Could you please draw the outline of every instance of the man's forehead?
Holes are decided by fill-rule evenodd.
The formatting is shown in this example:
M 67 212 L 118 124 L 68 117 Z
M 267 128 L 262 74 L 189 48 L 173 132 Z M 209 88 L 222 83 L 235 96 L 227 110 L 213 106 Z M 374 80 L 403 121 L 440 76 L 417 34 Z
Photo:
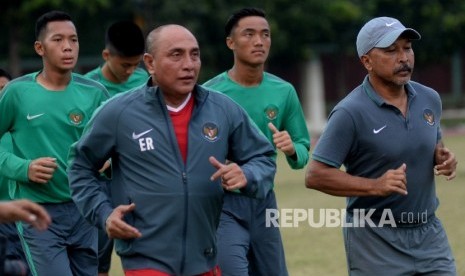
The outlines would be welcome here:
M 199 47 L 197 42 L 195 38 L 187 36 L 181 36 L 179 37 L 173 36 L 171 37 L 167 37 L 167 39 L 163 39 L 162 38 L 160 47 L 166 51 L 187 50 L 194 50 L 199 49 Z
M 241 29 L 249 29 L 247 28 L 254 29 L 269 29 L 269 25 L 268 21 L 264 18 L 259 16 L 247 16 L 249 17 L 245 17 L 238 21 L 237 26 Z
M 47 33 L 47 36 L 62 35 L 77 35 L 77 32 L 74 24 L 70 21 L 52 21 L 54 22 L 49 22 L 44 30 L 45 33 Z

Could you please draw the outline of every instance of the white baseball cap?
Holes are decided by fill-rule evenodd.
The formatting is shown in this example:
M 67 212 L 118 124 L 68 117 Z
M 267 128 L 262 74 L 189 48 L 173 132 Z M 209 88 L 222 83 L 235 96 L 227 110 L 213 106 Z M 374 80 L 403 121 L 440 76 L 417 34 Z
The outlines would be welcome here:
M 411 28 L 407 28 L 397 19 L 389 17 L 377 17 L 367 22 L 361 29 L 358 34 L 356 44 L 358 55 L 360 57 L 368 53 L 372 48 L 385 48 L 391 45 L 402 35 L 410 39 L 417 40 L 421 38 L 421 35 L 415 30 Z

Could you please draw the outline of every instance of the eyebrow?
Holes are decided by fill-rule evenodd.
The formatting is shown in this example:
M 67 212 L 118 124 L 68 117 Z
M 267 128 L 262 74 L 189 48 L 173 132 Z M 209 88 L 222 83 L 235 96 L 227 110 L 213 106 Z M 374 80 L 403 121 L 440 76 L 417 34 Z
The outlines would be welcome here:
M 200 47 L 196 47 L 185 49 L 187 48 L 178 47 L 173 48 L 168 50 L 169 53 L 178 52 L 184 52 L 199 51 L 200 49 Z
M 257 32 L 255 31 L 261 32 L 265 32 L 263 31 L 268 32 L 271 30 L 268 28 L 266 28 L 258 30 L 254 28 L 248 27 L 242 30 L 243 32 L 246 31 L 252 31 Z

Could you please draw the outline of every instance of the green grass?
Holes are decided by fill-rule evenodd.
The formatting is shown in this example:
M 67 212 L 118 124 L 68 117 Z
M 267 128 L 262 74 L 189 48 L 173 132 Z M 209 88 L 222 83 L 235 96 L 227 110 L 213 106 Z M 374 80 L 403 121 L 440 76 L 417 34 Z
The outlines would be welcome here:
M 347 275 L 345 254 L 342 237 L 342 231 L 341 227 L 329 228 L 315 228 L 303 223 L 298 228 L 281 228 L 289 273 L 292 276 L 306 276 Z M 459 160 L 465 160 L 465 141 L 464 136 L 448 136 L 444 139 L 447 147 L 456 154 L 459 161 L 456 180 L 448 182 L 442 177 L 437 177 L 437 193 L 441 203 L 437 214 L 444 224 L 456 261 L 458 275 L 465 275 L 465 240 L 463 236 L 465 232 L 465 224 L 463 219 L 465 215 L 464 209 L 465 187 L 465 168 Z M 290 170 L 281 155 L 278 159 L 278 169 L 275 189 L 278 199 L 279 208 L 297 208 L 318 210 L 324 208 L 335 208 L 340 209 L 345 207 L 345 198 L 330 196 L 314 190 L 306 189 L 304 183 L 305 170 Z M 118 257 L 115 254 L 110 275 L 115 276 L 123 275 Z

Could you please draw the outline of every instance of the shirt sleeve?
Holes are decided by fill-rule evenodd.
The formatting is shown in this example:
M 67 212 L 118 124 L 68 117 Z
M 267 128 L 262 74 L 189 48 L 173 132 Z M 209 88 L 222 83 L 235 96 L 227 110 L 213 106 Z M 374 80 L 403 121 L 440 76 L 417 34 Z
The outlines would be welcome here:
M 12 150 L 4 147 L 6 142 L 11 142 L 11 137 L 9 136 L 9 132 L 13 123 L 16 112 L 16 102 L 14 97 L 8 86 L 4 89 L 0 95 L 0 111 L 2 115 L 0 122 L 0 136 L 2 140 L 0 147 L 0 175 L 17 181 L 28 182 L 28 170 L 31 160 L 24 159 L 17 156 L 10 151 Z
M 310 135 L 308 131 L 304 114 L 299 100 L 296 92 L 293 87 L 291 91 L 287 100 L 287 105 L 284 124 L 284 128 L 289 134 L 293 142 L 297 158 L 296 159 L 286 156 L 286 159 L 289 165 L 293 169 L 300 169 L 306 166 L 309 160 L 310 142 Z
M 80 139 L 71 146 L 68 157 L 68 175 L 71 193 L 73 199 L 81 213 L 90 223 L 99 227 L 105 229 L 106 220 L 113 210 L 110 199 L 106 191 L 106 184 L 102 182 L 106 180 L 101 177 L 99 170 L 110 157 L 113 148 L 115 144 L 115 128 L 117 112 L 113 113 L 103 107 L 97 110 L 92 118 L 87 125 Z M 99 127 L 92 127 L 97 124 Z
M 247 180 L 247 186 L 240 190 L 244 195 L 260 199 L 266 196 L 273 186 L 273 181 L 276 171 L 276 165 L 274 159 L 275 151 L 272 145 L 241 108 L 236 106 L 237 114 L 230 117 L 235 119 L 234 123 L 235 125 L 234 130 L 229 138 L 231 147 L 229 151 L 230 155 L 227 159 L 239 164 Z
M 12 153 L 10 148 L 6 146 L 6 143 L 11 143 L 11 141 L 7 142 L 5 141 L 12 138 L 6 133 L 2 138 L 0 144 L 0 175 L 7 178 L 18 181 L 23 182 L 28 182 L 28 170 L 31 160 L 23 159 L 17 156 Z
M 314 149 L 312 157 L 313 159 L 334 167 L 336 168 L 340 168 L 349 154 L 354 142 L 355 132 L 354 123 L 351 116 L 343 109 L 337 109 L 332 111 L 330 115 L 326 126 Z

